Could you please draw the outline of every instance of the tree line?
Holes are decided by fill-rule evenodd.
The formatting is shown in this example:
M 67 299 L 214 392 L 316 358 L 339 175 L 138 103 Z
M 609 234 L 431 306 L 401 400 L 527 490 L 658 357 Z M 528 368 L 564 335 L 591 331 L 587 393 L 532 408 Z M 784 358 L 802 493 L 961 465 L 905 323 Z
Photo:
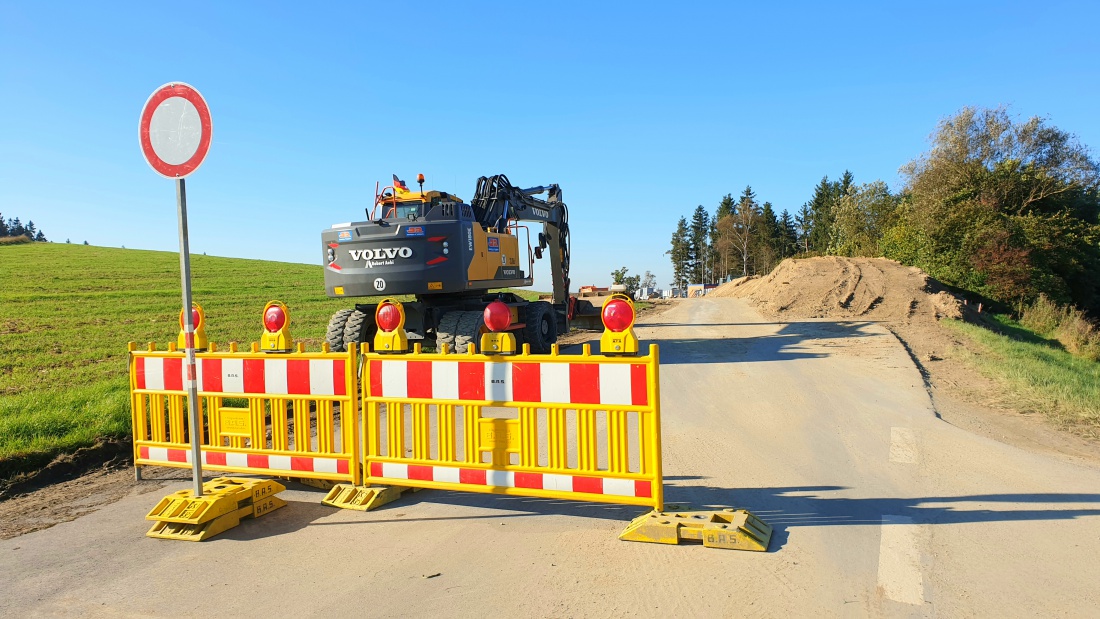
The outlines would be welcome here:
M 929 150 L 902 167 L 903 186 L 895 193 L 881 180 L 859 185 L 847 170 L 835 182 L 824 176 L 793 217 L 785 209 L 778 216 L 770 202 L 761 203 L 749 186 L 734 200 L 730 194 L 721 199 L 712 217 L 701 204 L 689 219 L 680 217 L 668 253 L 674 270 L 674 284 L 719 282 L 731 277 L 767 273 L 783 258 L 825 255 L 883 257 L 920 268 L 939 281 L 1010 305 L 1032 302 L 1041 295 L 1100 316 L 1100 168 L 1076 137 L 1037 117 L 1017 121 L 1003 108 L 966 108 L 938 123 Z
M 5 221 L 0 212 L 0 238 L 7 237 L 17 237 L 24 236 L 32 241 L 41 242 L 47 242 L 47 238 L 42 230 L 37 229 L 33 221 L 29 221 L 24 225 L 18 217 L 10 218 Z

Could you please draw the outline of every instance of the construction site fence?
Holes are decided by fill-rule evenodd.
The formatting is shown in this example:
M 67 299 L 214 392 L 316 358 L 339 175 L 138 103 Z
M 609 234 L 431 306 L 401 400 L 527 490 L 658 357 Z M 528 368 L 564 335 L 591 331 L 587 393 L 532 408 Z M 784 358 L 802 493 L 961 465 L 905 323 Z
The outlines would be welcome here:
M 198 394 L 202 467 L 207 470 L 319 479 L 361 484 L 358 403 L 358 355 L 354 346 L 344 353 L 296 351 L 279 355 L 260 352 L 255 344 L 247 353 L 233 345 L 222 353 L 212 344 L 209 351 L 196 354 L 196 379 Z M 188 420 L 186 356 L 172 345 L 166 351 L 155 351 L 153 343 L 140 352 L 132 342 L 129 347 L 129 367 L 135 467 L 148 465 L 192 468 L 191 431 Z
M 559 355 L 556 345 L 548 355 L 489 356 L 473 353 L 454 355 L 421 352 L 418 347 L 410 354 L 394 355 L 368 353 L 364 355 L 362 411 L 364 420 L 363 470 L 366 483 L 649 506 L 661 510 L 663 501 L 659 400 L 658 349 L 652 344 L 646 356 L 622 357 L 592 355 L 586 344 L 581 355 Z
M 526 350 L 510 355 L 424 353 L 417 344 L 408 354 L 358 353 L 354 345 L 345 353 L 295 351 L 283 354 L 238 351 L 233 344 L 225 353 L 212 349 L 196 354 L 202 467 L 209 470 L 370 484 L 465 491 L 646 506 L 661 510 L 663 506 L 658 348 L 652 344 L 646 355 L 626 357 L 593 355 L 586 344 L 579 355 L 561 355 L 555 345 L 550 354 L 532 355 Z M 131 344 L 129 361 L 135 464 L 191 468 L 185 352 L 174 349 L 139 351 Z

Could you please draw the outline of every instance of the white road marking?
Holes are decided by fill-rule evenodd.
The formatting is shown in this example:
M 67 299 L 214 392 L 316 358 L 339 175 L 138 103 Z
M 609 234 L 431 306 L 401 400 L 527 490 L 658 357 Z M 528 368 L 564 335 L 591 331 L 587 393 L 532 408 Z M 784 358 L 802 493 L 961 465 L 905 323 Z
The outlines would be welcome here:
M 908 517 L 893 515 L 883 515 L 882 520 L 878 575 L 878 584 L 886 597 L 897 602 L 919 605 L 924 603 L 923 584 L 919 546 L 919 527 Z
M 891 442 L 889 456 L 890 462 L 908 464 L 916 464 L 918 456 L 915 435 L 911 429 L 902 427 L 891 427 Z

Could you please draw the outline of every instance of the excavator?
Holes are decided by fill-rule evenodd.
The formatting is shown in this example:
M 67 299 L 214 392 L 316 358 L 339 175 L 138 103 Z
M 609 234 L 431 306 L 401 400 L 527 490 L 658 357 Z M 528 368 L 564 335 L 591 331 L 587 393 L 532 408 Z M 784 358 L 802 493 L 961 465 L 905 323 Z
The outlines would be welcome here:
M 410 342 L 419 341 L 428 348 L 446 344 L 449 351 L 464 354 L 472 345 L 477 352 L 481 334 L 487 331 L 484 321 L 485 308 L 494 301 L 503 301 L 510 313 L 508 329 L 535 354 L 549 353 L 559 334 L 568 332 L 572 319 L 592 320 L 590 316 L 577 317 L 577 301 L 569 295 L 570 256 L 568 210 L 558 184 L 519 189 L 503 174 L 479 178 L 470 204 L 443 191 L 423 191 L 424 175 L 416 177 L 421 191 L 412 191 L 394 174 L 393 184 L 375 191 L 375 201 L 363 221 L 336 224 L 322 233 L 326 295 L 334 298 L 412 295 L 416 301 L 403 303 L 404 329 Z M 380 325 L 375 323 L 378 303 L 356 303 L 353 307 L 336 311 L 329 323 L 325 337 L 332 351 L 344 351 L 350 343 L 371 343 Z M 533 286 L 534 260 L 549 256 L 553 289 L 550 300 L 528 301 L 505 289 Z M 378 312 L 378 321 L 395 321 L 396 312 Z M 382 324 L 387 332 L 397 324 Z M 592 307 L 587 313 L 598 315 Z

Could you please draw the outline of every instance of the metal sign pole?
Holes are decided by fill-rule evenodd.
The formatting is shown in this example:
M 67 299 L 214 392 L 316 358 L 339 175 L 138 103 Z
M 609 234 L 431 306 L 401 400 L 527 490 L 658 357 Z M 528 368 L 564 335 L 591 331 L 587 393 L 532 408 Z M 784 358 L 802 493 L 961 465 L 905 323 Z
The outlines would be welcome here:
M 187 224 L 185 178 L 177 178 L 178 227 L 179 231 L 184 327 L 186 346 L 186 362 L 185 371 L 189 413 L 189 422 L 193 479 L 193 496 L 197 498 L 202 496 L 202 476 L 200 443 L 203 432 L 198 410 L 197 379 L 192 304 L 191 281 Z

